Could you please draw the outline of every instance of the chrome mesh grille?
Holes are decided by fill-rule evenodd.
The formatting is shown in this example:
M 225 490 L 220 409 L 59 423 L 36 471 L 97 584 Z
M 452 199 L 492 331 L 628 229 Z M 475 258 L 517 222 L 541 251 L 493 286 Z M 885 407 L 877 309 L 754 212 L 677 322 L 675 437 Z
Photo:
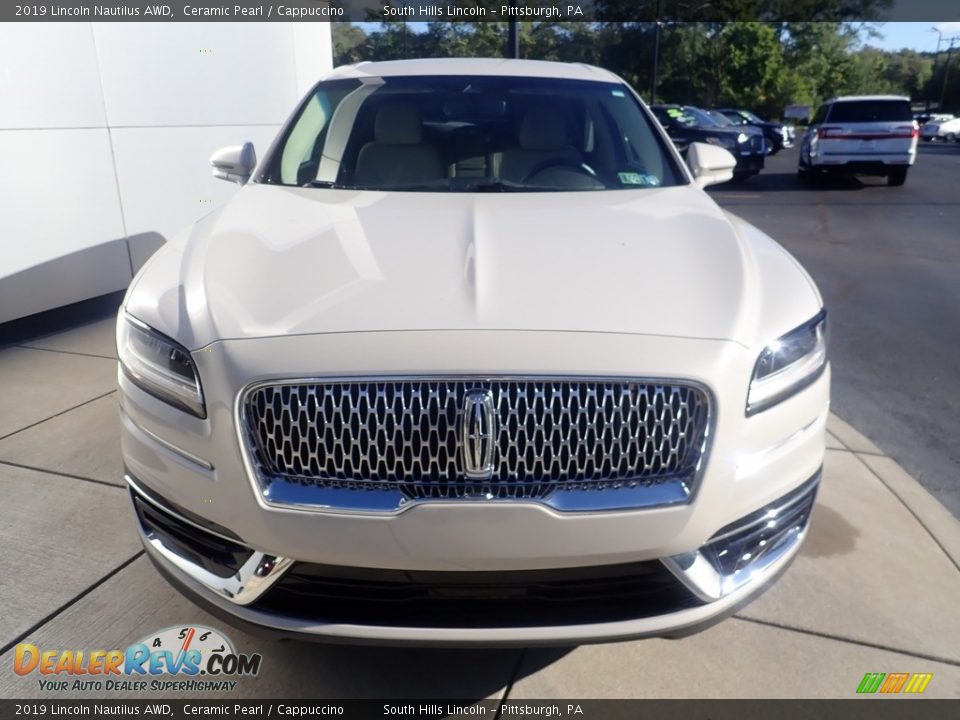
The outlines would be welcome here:
M 461 378 L 316 382 L 263 385 L 246 394 L 243 417 L 254 468 L 264 490 L 274 479 L 330 489 L 398 489 L 408 498 L 541 498 L 556 490 L 636 487 L 694 474 L 705 447 L 710 403 L 704 391 L 692 385 L 618 380 L 495 379 L 491 380 Z M 490 391 L 495 419 L 493 466 L 488 478 L 475 479 L 465 473 L 462 421 L 466 396 L 476 390 Z

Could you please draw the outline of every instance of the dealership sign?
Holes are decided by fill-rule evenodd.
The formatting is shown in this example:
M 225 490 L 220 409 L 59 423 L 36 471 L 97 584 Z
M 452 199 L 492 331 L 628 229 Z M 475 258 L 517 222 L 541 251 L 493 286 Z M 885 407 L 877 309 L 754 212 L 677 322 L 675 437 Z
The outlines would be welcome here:
M 42 649 L 33 643 L 19 643 L 14 650 L 14 672 L 21 676 L 39 675 L 40 690 L 57 691 L 75 690 L 94 691 L 177 691 L 232 690 L 236 684 L 232 677 L 257 675 L 262 661 L 262 655 L 237 653 L 231 641 L 219 631 L 206 626 L 173 626 L 149 635 L 123 650 L 58 650 Z M 181 678 L 176 680 L 164 679 L 170 677 Z

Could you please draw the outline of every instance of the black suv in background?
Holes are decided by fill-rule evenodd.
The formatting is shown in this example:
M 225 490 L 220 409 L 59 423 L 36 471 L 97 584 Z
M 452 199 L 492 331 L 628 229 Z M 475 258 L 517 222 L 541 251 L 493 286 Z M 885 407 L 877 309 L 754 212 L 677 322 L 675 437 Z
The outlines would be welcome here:
M 755 127 L 762 131 L 766 139 L 770 154 L 775 154 L 785 147 L 792 147 L 795 137 L 795 131 L 790 127 L 781 123 L 765 121 L 748 111 L 740 109 L 720 108 L 714 110 L 723 115 L 736 126 L 745 127 Z
M 682 155 L 690 142 L 704 142 L 722 147 L 732 153 L 737 161 L 734 173 L 734 180 L 743 180 L 760 172 L 764 167 L 766 151 L 766 144 L 763 134 L 758 130 L 747 127 L 725 127 L 705 112 L 692 106 L 670 105 L 655 105 L 650 108 Z

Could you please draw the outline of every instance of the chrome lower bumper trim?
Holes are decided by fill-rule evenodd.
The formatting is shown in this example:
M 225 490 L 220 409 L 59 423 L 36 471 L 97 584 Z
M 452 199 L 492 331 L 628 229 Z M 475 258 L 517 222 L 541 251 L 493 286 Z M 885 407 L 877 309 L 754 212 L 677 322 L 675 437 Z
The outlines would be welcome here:
M 665 479 L 655 484 L 643 484 L 633 487 L 574 489 L 557 489 L 544 498 L 515 498 L 501 499 L 488 495 L 467 496 L 454 499 L 433 498 L 411 499 L 401 492 L 393 489 L 363 489 L 314 487 L 280 478 L 272 478 L 268 487 L 261 491 L 264 501 L 272 507 L 299 510 L 329 511 L 340 513 L 395 515 L 425 504 L 464 504 L 468 502 L 481 502 L 485 504 L 534 504 L 546 506 L 557 512 L 568 513 L 633 510 L 674 506 L 689 502 L 695 479 L 694 474 L 685 474 Z
M 793 515 L 802 505 L 812 508 L 821 475 L 819 471 L 796 491 L 723 529 L 698 551 L 663 559 L 664 565 L 700 599 L 707 602 L 714 602 L 731 594 L 751 583 L 762 583 L 767 578 L 776 574 L 799 550 L 809 525 L 809 509 L 798 518 Z M 741 557 L 734 572 L 724 573 L 708 558 L 707 549 L 730 543 L 731 548 L 739 548 L 736 544 L 737 538 L 754 533 L 757 539 Z M 756 534 L 769 529 L 766 535 Z M 788 520 L 781 527 L 781 519 Z
M 268 633 L 279 637 L 334 643 L 431 647 L 500 647 L 569 646 L 590 643 L 623 641 L 651 637 L 683 637 L 698 632 L 735 613 L 759 594 L 787 568 L 790 558 L 786 557 L 760 582 L 750 583 L 714 602 L 665 614 L 624 621 L 545 626 L 493 627 L 435 627 L 428 624 L 405 626 L 316 622 L 259 610 L 255 607 L 237 605 L 211 594 L 193 578 L 164 563 L 158 563 L 159 571 L 186 595 L 224 621 L 254 633 Z
M 293 565 L 293 560 L 275 556 L 254 550 L 251 555 L 233 575 L 225 578 L 215 575 L 181 554 L 174 548 L 164 543 L 162 538 L 138 522 L 137 527 L 143 544 L 147 552 L 171 565 L 216 595 L 238 605 L 248 605 L 254 602 L 276 582 Z M 165 506 L 161 506 L 138 486 L 128 474 L 125 479 L 130 488 L 141 499 L 180 521 L 208 534 L 238 544 L 235 539 L 216 534 Z
M 663 559 L 663 564 L 705 604 L 697 607 L 635 620 L 577 625 L 533 627 L 475 628 L 406 627 L 321 623 L 264 612 L 250 606 L 277 582 L 293 564 L 293 560 L 255 551 L 234 575 L 224 579 L 212 574 L 163 543 L 162 539 L 138 523 L 141 539 L 149 556 L 169 579 L 212 609 L 221 611 L 223 617 L 275 631 L 284 636 L 365 643 L 448 645 L 515 645 L 558 644 L 622 640 L 632 638 L 682 635 L 710 624 L 741 607 L 784 571 L 799 550 L 807 528 L 807 520 L 799 527 L 789 527 L 750 562 L 732 574 L 724 575 L 717 570 L 704 551 L 712 543 L 716 544 L 757 526 L 755 513 L 743 518 L 730 532 L 726 527 L 697 552 Z M 774 517 L 797 506 L 797 490 L 759 511 Z M 799 489 L 801 498 L 813 500 L 820 477 L 819 472 Z M 134 480 L 128 477 L 127 482 L 138 497 L 159 506 L 138 488 Z M 166 512 L 199 529 L 209 531 L 161 506 Z

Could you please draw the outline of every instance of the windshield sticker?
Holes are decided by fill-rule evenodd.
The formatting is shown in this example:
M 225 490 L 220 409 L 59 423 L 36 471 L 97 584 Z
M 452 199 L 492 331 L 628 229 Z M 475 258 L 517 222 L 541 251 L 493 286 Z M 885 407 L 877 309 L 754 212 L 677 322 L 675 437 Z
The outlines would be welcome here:
M 617 174 L 620 182 L 625 185 L 633 185 L 649 187 L 660 186 L 660 178 L 654 175 L 631 172 L 621 172 Z
M 612 90 L 611 93 L 614 97 L 623 98 L 625 97 L 625 93 L 623 91 L 619 90 Z
M 668 108 L 666 112 L 670 116 L 676 118 L 682 117 L 683 113 L 680 109 L 674 108 Z

